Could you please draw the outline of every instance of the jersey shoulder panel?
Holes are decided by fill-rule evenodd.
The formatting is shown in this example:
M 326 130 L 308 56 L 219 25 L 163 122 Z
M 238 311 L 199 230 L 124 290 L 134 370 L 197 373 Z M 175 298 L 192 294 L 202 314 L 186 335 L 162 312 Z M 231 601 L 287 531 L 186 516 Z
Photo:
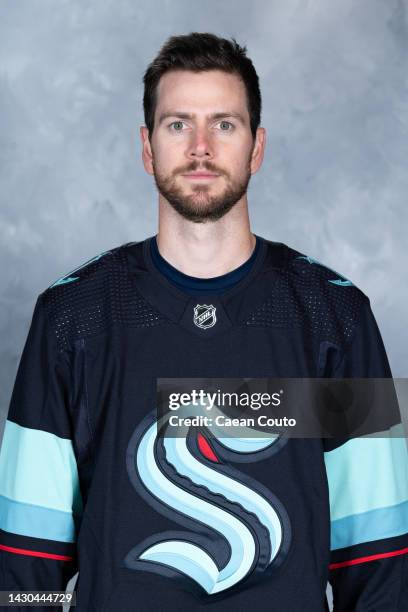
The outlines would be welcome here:
M 57 280 L 44 290 L 40 295 L 46 309 L 50 327 L 55 337 L 58 351 L 63 351 L 80 339 L 105 333 L 110 330 L 113 324 L 121 324 L 139 327 L 153 326 L 162 323 L 162 318 L 141 295 L 137 290 L 137 286 L 129 271 L 126 251 L 130 245 L 142 244 L 142 240 L 138 243 L 130 242 L 114 247 L 91 258 Z
M 363 303 L 369 301 L 367 296 L 351 281 L 314 258 L 282 243 L 268 241 L 270 267 L 278 268 L 277 280 L 271 287 L 271 295 L 251 316 L 247 324 L 284 328 L 300 328 L 320 342 L 327 341 L 342 347 L 351 339 Z
M 343 346 L 351 341 L 363 303 L 369 301 L 364 292 L 346 277 L 311 256 L 292 249 L 288 270 L 294 292 L 301 305 L 310 326 L 314 332 L 319 334 L 321 340 L 331 341 L 338 345 Z

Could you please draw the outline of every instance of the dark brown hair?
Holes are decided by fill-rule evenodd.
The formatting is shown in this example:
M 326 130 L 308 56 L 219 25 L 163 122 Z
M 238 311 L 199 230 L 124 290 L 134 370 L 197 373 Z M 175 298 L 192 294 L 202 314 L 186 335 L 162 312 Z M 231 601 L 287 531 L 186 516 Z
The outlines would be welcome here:
M 144 110 L 145 124 L 151 137 L 154 127 L 154 118 L 157 101 L 157 88 L 160 78 L 167 72 L 174 70 L 187 70 L 196 72 L 212 70 L 221 70 L 228 73 L 235 73 L 243 80 L 246 90 L 251 131 L 254 139 L 261 119 L 261 96 L 258 76 L 252 62 L 246 55 L 247 48 L 238 44 L 234 38 L 228 40 L 209 33 L 192 32 L 186 35 L 171 36 L 164 44 L 156 57 L 149 65 L 143 77 L 144 87 L 143 106 Z

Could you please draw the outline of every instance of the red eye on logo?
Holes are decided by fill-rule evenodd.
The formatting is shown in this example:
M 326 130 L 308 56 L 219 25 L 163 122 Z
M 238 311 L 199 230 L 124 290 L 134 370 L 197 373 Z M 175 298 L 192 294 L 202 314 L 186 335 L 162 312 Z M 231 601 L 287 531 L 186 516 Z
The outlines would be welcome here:
M 208 441 L 202 433 L 199 433 L 198 436 L 197 441 L 199 449 L 203 456 L 210 460 L 215 462 L 219 462 L 218 458 L 212 449 L 209 442 Z

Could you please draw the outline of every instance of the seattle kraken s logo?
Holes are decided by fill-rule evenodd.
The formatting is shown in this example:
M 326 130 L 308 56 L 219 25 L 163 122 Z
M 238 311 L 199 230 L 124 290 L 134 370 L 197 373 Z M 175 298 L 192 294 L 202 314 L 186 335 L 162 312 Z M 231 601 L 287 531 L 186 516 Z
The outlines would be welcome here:
M 168 414 L 157 421 L 153 410 L 135 430 L 128 445 L 126 457 L 128 474 L 133 486 L 149 505 L 168 520 L 182 525 L 183 530 L 172 530 L 150 535 L 130 550 L 122 564 L 125 568 L 156 573 L 174 580 L 201 598 L 212 598 L 228 589 L 240 590 L 242 583 L 248 584 L 268 577 L 280 567 L 288 552 L 292 538 L 289 518 L 283 505 L 269 489 L 246 473 L 234 468 L 231 463 L 251 463 L 268 459 L 280 450 L 289 440 L 278 436 L 265 438 L 209 436 L 206 429 L 197 433 L 187 426 L 182 437 L 157 436 L 157 431 L 167 424 Z M 135 517 L 143 526 L 145 532 L 146 526 L 143 517 Z M 268 469 L 273 469 L 273 463 L 269 463 Z

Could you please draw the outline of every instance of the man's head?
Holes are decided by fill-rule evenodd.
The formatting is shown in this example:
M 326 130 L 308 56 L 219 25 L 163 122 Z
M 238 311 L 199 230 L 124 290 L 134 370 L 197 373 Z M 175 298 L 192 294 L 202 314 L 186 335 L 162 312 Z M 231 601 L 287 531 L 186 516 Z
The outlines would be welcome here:
M 238 45 L 235 40 L 229 41 L 208 33 L 193 33 L 170 38 L 147 69 L 144 78 L 145 91 L 143 100 L 146 126 L 141 128 L 143 147 L 143 159 L 146 170 L 153 175 L 159 192 L 182 217 L 195 222 L 214 221 L 222 217 L 245 195 L 251 175 L 256 172 L 262 162 L 265 140 L 264 130 L 260 127 L 261 100 L 258 77 L 250 59 L 246 57 L 246 48 Z M 199 171 L 213 173 L 213 177 L 191 176 Z

